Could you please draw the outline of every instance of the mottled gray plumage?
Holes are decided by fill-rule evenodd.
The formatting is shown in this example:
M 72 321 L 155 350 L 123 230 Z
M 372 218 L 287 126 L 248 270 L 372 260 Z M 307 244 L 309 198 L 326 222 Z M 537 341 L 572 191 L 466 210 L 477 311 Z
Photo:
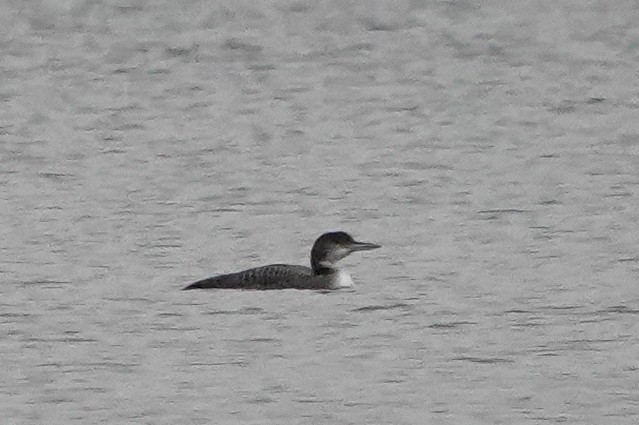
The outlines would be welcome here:
M 208 288 L 226 288 L 259 289 L 257 290 L 292 288 L 297 282 L 310 280 L 309 278 L 313 277 L 313 272 L 311 268 L 303 266 L 297 266 L 281 264 L 274 264 L 250 269 L 240 272 L 216 276 L 201 280 L 190 285 L 185 289 Z
M 250 289 L 261 290 L 294 288 L 299 289 L 334 289 L 352 285 L 352 280 L 348 274 L 334 267 L 334 263 L 353 252 L 379 248 L 379 245 L 354 241 L 352 237 L 344 232 L 333 232 L 324 234 L 317 239 L 311 251 L 311 268 L 297 265 L 275 264 L 254 268 L 235 273 L 220 275 L 201 280 L 182 288 L 186 290 L 215 288 L 222 289 Z

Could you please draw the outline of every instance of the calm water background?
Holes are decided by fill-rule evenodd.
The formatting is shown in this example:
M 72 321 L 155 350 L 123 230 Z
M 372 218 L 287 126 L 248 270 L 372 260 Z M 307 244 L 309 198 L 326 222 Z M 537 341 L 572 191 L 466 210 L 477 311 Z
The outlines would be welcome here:
M 639 83 L 639 4 L 633 1 L 322 1 L 159 2 L 62 0 L 0 3 L 0 352 L 1 364 L 0 411 L 3 424 L 135 423 L 314 424 L 636 424 L 639 420 Z M 312 240 L 328 229 L 342 229 L 385 248 L 344 260 L 357 283 L 355 291 L 324 292 L 179 291 L 185 283 L 214 274 L 272 262 L 307 263 Z

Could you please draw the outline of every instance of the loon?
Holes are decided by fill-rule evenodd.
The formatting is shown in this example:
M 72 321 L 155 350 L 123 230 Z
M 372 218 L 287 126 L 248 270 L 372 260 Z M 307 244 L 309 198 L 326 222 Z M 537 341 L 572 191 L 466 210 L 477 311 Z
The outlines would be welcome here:
M 353 286 L 353 282 L 349 274 L 335 267 L 335 263 L 354 252 L 370 250 L 382 247 L 376 244 L 356 241 L 347 233 L 339 231 L 325 233 L 316 240 L 311 251 L 311 268 L 297 265 L 273 264 L 233 273 L 215 276 L 198 281 L 183 288 L 184 290 L 212 288 L 229 289 L 244 289 L 265 290 L 294 288 L 301 289 L 327 290 Z

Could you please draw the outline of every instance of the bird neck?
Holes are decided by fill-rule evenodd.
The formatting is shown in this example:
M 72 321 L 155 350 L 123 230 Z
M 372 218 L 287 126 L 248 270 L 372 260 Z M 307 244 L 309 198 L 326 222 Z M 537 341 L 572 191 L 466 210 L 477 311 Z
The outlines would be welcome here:
M 313 274 L 317 276 L 323 276 L 335 273 L 337 269 L 333 267 L 333 265 L 325 261 L 322 261 L 312 258 L 311 263 Z

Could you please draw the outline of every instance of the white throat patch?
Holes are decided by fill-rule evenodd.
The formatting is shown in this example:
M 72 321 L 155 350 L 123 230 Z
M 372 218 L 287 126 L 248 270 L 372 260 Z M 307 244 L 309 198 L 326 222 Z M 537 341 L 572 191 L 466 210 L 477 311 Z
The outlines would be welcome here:
M 354 284 L 352 279 L 348 272 L 342 270 L 338 270 L 333 280 L 332 284 L 332 288 L 336 289 L 339 288 L 343 288 L 352 287 Z

